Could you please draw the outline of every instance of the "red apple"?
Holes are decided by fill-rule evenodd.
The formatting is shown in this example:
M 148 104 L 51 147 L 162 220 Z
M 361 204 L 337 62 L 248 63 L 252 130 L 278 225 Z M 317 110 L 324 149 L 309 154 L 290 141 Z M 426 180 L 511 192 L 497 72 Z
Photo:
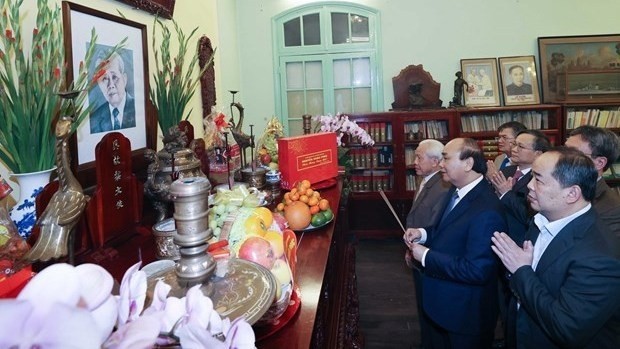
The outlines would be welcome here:
M 272 159 L 270 155 L 268 153 L 260 156 L 260 160 L 263 165 L 269 165 Z
M 261 237 L 257 236 L 250 236 L 242 243 L 239 249 L 238 256 L 239 258 L 251 261 L 261 265 L 268 269 L 272 268 L 275 262 L 275 255 L 270 243 Z

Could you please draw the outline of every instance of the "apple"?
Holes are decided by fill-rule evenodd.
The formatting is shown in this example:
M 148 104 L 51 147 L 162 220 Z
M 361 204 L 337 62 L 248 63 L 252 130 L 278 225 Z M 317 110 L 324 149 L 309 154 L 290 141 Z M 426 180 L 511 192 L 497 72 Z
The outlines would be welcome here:
M 239 249 L 238 256 L 239 258 L 251 261 L 261 265 L 268 269 L 272 269 L 275 262 L 275 255 L 270 243 L 270 242 L 258 236 L 250 236 L 242 243 Z
M 269 165 L 272 159 L 272 158 L 268 153 L 260 156 L 260 162 L 264 165 Z
M 281 289 L 287 285 L 289 285 L 292 279 L 291 272 L 290 268 L 287 262 L 283 259 L 277 259 L 274 264 L 273 268 L 270 270 L 275 277 L 277 281 L 277 288 Z

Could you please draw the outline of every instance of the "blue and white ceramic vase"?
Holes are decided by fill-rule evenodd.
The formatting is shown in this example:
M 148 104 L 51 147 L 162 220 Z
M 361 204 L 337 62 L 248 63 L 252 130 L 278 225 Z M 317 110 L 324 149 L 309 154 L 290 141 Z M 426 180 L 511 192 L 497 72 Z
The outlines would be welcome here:
M 42 191 L 43 187 L 49 183 L 51 174 L 56 168 L 37 172 L 16 174 L 11 174 L 19 185 L 20 191 L 19 199 L 10 211 L 10 217 L 15 223 L 18 229 L 19 235 L 24 238 L 28 238 L 36 222 L 36 213 L 35 200 L 38 194 Z

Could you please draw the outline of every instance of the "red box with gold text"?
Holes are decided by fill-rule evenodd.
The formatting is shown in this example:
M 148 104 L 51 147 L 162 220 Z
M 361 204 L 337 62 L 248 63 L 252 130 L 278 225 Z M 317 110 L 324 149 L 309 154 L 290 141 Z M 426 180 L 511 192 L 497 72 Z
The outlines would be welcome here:
M 291 189 L 296 183 L 306 179 L 313 184 L 336 177 L 338 173 L 338 160 L 336 134 L 332 132 L 291 137 L 287 137 L 278 139 L 278 161 L 281 174 L 281 186 L 286 189 Z

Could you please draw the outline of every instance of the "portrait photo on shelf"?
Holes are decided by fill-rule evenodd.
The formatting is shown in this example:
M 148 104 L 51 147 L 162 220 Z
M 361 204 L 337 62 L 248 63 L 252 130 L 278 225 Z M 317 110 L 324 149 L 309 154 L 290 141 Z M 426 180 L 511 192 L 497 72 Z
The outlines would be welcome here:
M 545 103 L 568 102 L 577 103 L 581 102 L 604 101 L 620 102 L 620 34 L 613 34 L 609 35 L 577 36 L 538 37 L 539 59 L 541 67 L 542 99 Z
M 505 106 L 519 105 L 536 104 L 540 104 L 540 97 L 538 85 L 535 56 L 525 56 L 503 57 L 498 58 L 504 102 Z
M 496 106 L 500 106 L 500 100 L 499 79 L 497 67 L 497 62 L 496 58 L 479 58 L 477 59 L 461 59 L 461 70 L 463 77 L 467 82 L 467 87 L 464 94 L 465 98 L 465 105 L 471 107 Z
M 151 148 L 156 147 L 156 120 L 154 116 L 147 113 L 148 82 L 147 49 L 146 42 L 147 38 L 146 25 L 70 2 L 63 2 L 63 17 L 65 32 L 66 63 L 70 81 L 78 74 L 80 65 L 84 61 L 91 37 L 91 32 L 94 28 L 97 35 L 96 45 L 88 70 L 89 81 L 96 79 L 95 85 L 90 89 L 83 108 L 90 108 L 90 114 L 76 130 L 73 161 L 78 173 L 83 169 L 94 168 L 95 148 L 104 135 L 114 131 L 123 133 L 130 141 L 132 150 Z M 98 77 L 94 76 L 98 66 L 109 54 L 111 49 L 127 37 L 126 45 L 110 57 L 103 73 L 99 72 Z

